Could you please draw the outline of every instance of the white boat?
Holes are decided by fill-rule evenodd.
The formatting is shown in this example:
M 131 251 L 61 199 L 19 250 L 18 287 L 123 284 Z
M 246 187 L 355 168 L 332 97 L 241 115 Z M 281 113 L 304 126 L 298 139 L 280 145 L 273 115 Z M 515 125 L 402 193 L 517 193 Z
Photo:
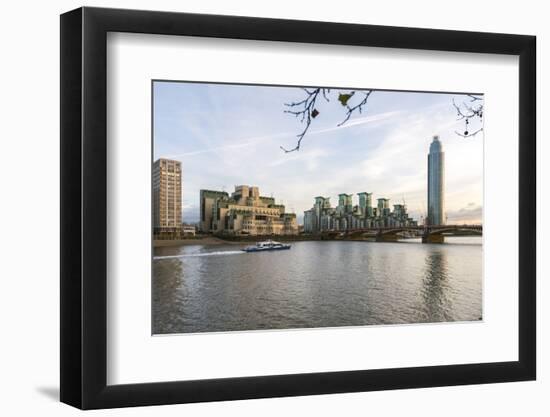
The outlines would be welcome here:
M 260 242 L 253 246 L 249 246 L 241 250 L 247 252 L 257 252 L 266 251 L 281 250 L 290 249 L 291 245 L 278 242 L 270 240 L 266 241 Z

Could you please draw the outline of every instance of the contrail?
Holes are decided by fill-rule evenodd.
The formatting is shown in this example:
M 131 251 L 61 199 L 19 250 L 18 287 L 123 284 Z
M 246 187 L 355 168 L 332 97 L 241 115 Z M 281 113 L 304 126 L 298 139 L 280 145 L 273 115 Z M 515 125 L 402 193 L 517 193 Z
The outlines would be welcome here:
M 296 133 L 279 133 L 277 134 L 261 136 L 246 139 L 241 142 L 217 147 L 199 150 L 178 154 L 163 156 L 166 158 L 173 158 L 190 156 L 223 150 L 245 147 L 260 142 L 277 138 L 287 138 L 291 136 L 294 137 Z M 393 111 L 365 117 L 349 121 L 343 125 L 308 131 L 308 136 L 325 133 L 356 126 L 381 121 L 387 119 L 401 113 L 400 111 Z

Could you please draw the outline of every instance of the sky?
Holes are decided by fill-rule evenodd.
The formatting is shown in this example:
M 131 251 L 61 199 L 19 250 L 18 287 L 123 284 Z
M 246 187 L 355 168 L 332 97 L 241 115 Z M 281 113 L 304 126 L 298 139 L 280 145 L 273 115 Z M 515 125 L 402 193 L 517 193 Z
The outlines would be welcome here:
M 448 223 L 480 223 L 482 219 L 483 185 L 483 133 L 465 138 L 455 133 L 464 131 L 464 121 L 458 121 L 453 99 L 457 104 L 468 103 L 467 95 L 387 91 L 374 90 L 361 114 L 356 111 L 345 124 L 337 126 L 345 117 L 345 109 L 337 99 L 340 92 L 345 93 L 350 89 L 332 89 L 327 102 L 317 99 L 319 115 L 313 120 L 298 152 L 286 153 L 279 147 L 293 148 L 303 127 L 299 118 L 285 112 L 285 103 L 300 101 L 305 97 L 302 88 L 288 87 L 154 81 L 153 136 L 154 160 L 162 157 L 181 161 L 183 172 L 183 222 L 190 223 L 198 222 L 200 209 L 199 189 L 222 190 L 231 193 L 236 185 L 254 185 L 259 187 L 261 195 L 273 197 L 290 212 L 295 212 L 301 225 L 304 211 L 312 207 L 315 196 L 331 197 L 332 207 L 337 206 L 339 193 L 354 194 L 354 204 L 358 204 L 357 192 L 372 192 L 374 205 L 377 198 L 390 198 L 390 204 L 406 203 L 411 217 L 421 221 L 427 210 L 427 155 L 433 135 L 439 135 L 445 154 L 445 206 Z M 348 102 L 353 106 L 358 98 L 358 94 Z

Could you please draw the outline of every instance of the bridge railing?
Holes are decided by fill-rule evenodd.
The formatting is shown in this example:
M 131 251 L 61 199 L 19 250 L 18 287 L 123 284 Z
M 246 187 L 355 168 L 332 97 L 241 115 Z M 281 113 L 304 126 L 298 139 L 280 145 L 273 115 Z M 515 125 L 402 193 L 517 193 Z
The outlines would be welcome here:
M 321 233 L 341 233 L 374 232 L 378 233 L 386 231 L 422 231 L 426 232 L 442 230 L 467 230 L 482 231 L 483 227 L 482 225 L 474 224 L 475 225 L 467 224 L 463 224 L 461 225 L 431 225 L 409 226 L 393 226 L 377 227 L 363 228 L 337 229 L 322 230 Z

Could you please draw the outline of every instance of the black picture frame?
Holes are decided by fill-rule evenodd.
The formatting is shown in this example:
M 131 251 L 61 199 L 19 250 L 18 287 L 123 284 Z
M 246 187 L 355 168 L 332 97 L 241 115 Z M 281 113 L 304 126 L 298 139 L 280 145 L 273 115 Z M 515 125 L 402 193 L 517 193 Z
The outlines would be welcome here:
M 83 7 L 61 15 L 61 311 L 61 401 L 82 409 L 89 409 L 321 394 L 534 380 L 536 376 L 536 119 L 536 38 L 532 36 L 287 20 L 164 12 L 93 8 Z M 276 41 L 500 54 L 519 56 L 519 219 L 519 356 L 518 361 L 489 363 L 264 376 L 107 386 L 107 261 L 107 180 L 106 42 L 108 32 L 120 32 Z

